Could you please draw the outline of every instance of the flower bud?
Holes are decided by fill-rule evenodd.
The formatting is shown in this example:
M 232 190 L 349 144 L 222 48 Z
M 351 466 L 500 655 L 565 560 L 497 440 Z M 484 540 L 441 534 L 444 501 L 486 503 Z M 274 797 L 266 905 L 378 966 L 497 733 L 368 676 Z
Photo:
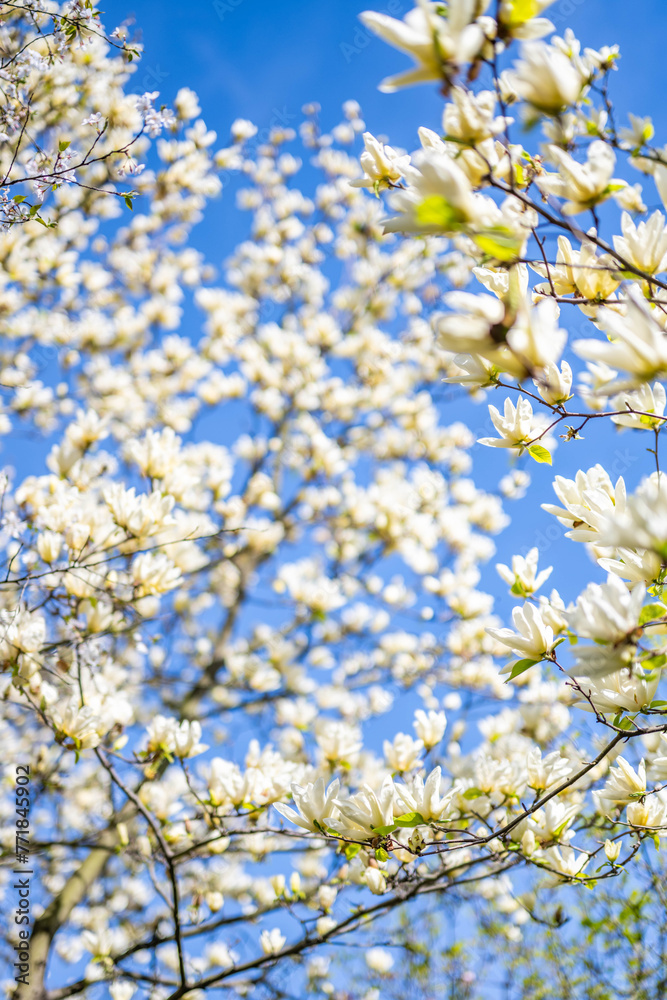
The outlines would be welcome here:
M 536 840 L 534 832 L 528 828 L 524 833 L 521 839 L 521 844 L 522 852 L 527 856 L 531 855 L 536 850 Z
M 604 845 L 604 851 L 608 861 L 614 864 L 620 855 L 621 847 L 621 842 L 620 840 L 613 842 L 607 839 Z

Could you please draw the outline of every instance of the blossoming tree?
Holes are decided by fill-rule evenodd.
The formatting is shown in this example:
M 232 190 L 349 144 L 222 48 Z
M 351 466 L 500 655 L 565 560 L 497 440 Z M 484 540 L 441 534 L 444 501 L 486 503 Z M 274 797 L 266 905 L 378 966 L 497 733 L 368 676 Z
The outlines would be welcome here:
M 667 491 L 658 459 L 667 369 L 667 230 L 661 210 L 647 217 L 641 186 L 618 176 L 629 163 L 667 200 L 667 154 L 655 147 L 648 117 L 617 128 L 609 88 L 618 48 L 585 49 L 542 16 L 550 0 L 420 2 L 402 21 L 367 12 L 365 25 L 414 58 L 415 68 L 382 84 L 386 90 L 422 81 L 442 87 L 443 126 L 419 128 L 420 150 L 409 156 L 370 134 L 352 100 L 334 130 L 321 131 L 316 106 L 307 107 L 300 135 L 278 126 L 261 142 L 249 121 L 235 121 L 226 147 L 203 123 L 195 94 L 182 88 L 171 110 L 131 91 L 139 50 L 120 29 L 107 34 L 90 2 L 38 4 L 2 3 L 3 230 L 0 239 L 2 433 L 33 440 L 4 475 L 0 646 L 7 773 L 3 841 L 7 911 L 12 900 L 16 807 L 35 887 L 29 939 L 8 927 L 8 983 L 19 1000 L 170 998 L 216 995 L 373 997 L 399 963 L 386 945 L 415 949 L 414 926 L 427 913 L 470 903 L 502 917 L 502 937 L 516 944 L 526 923 L 554 910 L 564 886 L 595 889 L 656 848 L 667 831 L 667 722 L 659 685 L 666 654 Z M 526 492 L 530 463 L 551 464 L 604 421 L 629 429 L 648 465 L 633 492 L 592 458 L 572 479 L 556 474 L 550 514 L 591 557 L 590 581 L 570 595 L 544 591 L 550 573 L 533 546 L 496 570 L 517 601 L 509 628 L 493 614 L 493 599 L 480 585 L 507 517 L 502 505 Z M 250 235 L 231 255 L 221 280 L 187 239 L 222 183 L 238 177 L 237 204 L 250 215 Z M 446 408 L 466 392 L 506 396 L 488 411 L 495 434 L 479 439 Z M 510 462 L 496 492 L 476 486 L 472 446 L 504 448 Z M 17 764 L 30 768 L 30 813 L 14 787 Z M 591 330 L 569 342 L 567 307 Z M 519 143 L 521 122 L 538 127 L 532 152 Z M 335 961 L 341 953 L 360 973 L 352 986 Z M 29 952 L 29 972 L 16 974 L 12 948 Z

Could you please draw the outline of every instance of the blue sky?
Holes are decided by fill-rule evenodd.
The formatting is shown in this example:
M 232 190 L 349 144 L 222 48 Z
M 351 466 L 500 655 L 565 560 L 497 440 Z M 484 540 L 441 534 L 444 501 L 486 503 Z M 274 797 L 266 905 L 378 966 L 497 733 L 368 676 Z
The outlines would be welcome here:
M 143 32 L 145 56 L 136 79 L 168 99 L 182 85 L 192 86 L 200 95 L 206 121 L 223 136 L 234 117 L 249 117 L 261 126 L 269 121 L 276 107 L 296 115 L 307 100 L 320 101 L 325 115 L 334 116 L 343 100 L 353 97 L 360 101 L 372 131 L 388 133 L 396 144 L 414 145 L 416 125 L 436 122 L 441 103 L 433 86 L 420 86 L 391 96 L 378 93 L 376 84 L 383 76 L 407 67 L 408 59 L 369 34 L 357 19 L 363 9 L 392 10 L 402 17 L 414 4 L 408 0 L 359 0 L 319 0 L 318 4 L 301 0 L 195 0 L 184 9 L 160 0 L 113 0 L 104 6 L 107 24 L 133 15 Z M 659 89 L 664 58 L 664 30 L 667 25 L 667 7 L 662 0 L 642 0 L 641 4 L 620 0 L 558 0 L 548 11 L 560 34 L 569 25 L 586 46 L 620 43 L 622 52 L 623 104 L 638 113 L 653 113 L 656 124 L 666 123 L 667 113 L 652 95 Z

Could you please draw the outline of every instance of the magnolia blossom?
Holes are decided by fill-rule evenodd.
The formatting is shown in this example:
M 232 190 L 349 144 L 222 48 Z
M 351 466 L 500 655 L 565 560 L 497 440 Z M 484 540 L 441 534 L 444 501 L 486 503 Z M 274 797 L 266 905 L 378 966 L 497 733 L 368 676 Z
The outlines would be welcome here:
M 580 357 L 605 363 L 615 369 L 629 373 L 628 385 L 636 385 L 667 373 L 667 337 L 634 288 L 630 288 L 624 317 L 609 309 L 601 309 L 598 316 L 600 324 L 609 337 L 608 341 L 581 339 L 576 341 L 573 348 Z
M 383 948 L 375 947 L 366 951 L 365 956 L 365 960 L 368 968 L 375 972 L 382 974 L 388 973 L 394 965 L 394 961 L 393 957 L 389 951 Z
M 383 145 L 371 133 L 367 132 L 363 136 L 365 149 L 360 158 L 361 166 L 364 172 L 364 177 L 350 182 L 353 187 L 364 187 L 371 188 L 377 191 L 386 188 L 395 186 L 410 167 L 410 157 L 406 155 L 400 155 L 391 146 Z
M 86 705 L 81 705 L 78 698 L 73 698 L 63 706 L 55 706 L 52 712 L 52 719 L 57 734 L 61 737 L 68 737 L 72 739 L 77 747 L 82 749 L 95 748 L 101 741 L 101 734 L 102 722 L 94 713 L 91 707 Z
M 260 936 L 260 945 L 265 955 L 278 955 L 282 950 L 286 941 L 285 937 L 278 928 L 264 929 Z
M 500 436 L 499 438 L 480 438 L 478 443 L 494 447 L 505 448 L 517 448 L 522 449 L 537 436 L 538 432 L 535 427 L 532 407 L 530 401 L 519 396 L 515 405 L 508 396 L 505 401 L 504 412 L 502 416 L 496 407 L 489 405 L 489 413 L 494 426 Z
M 533 379 L 539 394 L 546 403 L 557 406 L 565 403 L 571 398 L 572 378 L 572 370 L 567 361 L 562 361 L 560 368 L 552 361 L 548 361 L 543 366 L 539 376 Z
M 397 803 L 405 813 L 415 812 L 421 816 L 425 822 L 432 820 L 438 821 L 448 818 L 453 809 L 451 804 L 455 794 L 455 789 L 450 789 L 443 796 L 441 792 L 442 776 L 440 766 L 436 766 L 429 774 L 425 780 L 421 775 L 415 775 L 410 784 L 403 784 L 397 783 L 395 787 Z
M 318 778 L 315 783 L 310 783 L 303 787 L 296 784 L 291 786 L 291 793 L 298 812 L 281 803 L 275 803 L 274 808 L 284 817 L 303 829 L 315 832 L 321 829 L 333 808 L 333 804 L 338 793 L 340 784 L 337 778 L 325 789 L 323 778 Z
M 330 825 L 342 835 L 355 839 L 367 839 L 375 830 L 386 826 L 393 827 L 394 811 L 394 785 L 391 777 L 387 775 L 378 793 L 365 783 L 359 792 L 347 799 L 337 797 L 334 801 L 341 816 L 330 819 Z
M 649 274 L 659 273 L 667 269 L 667 229 L 664 215 L 659 211 L 655 211 L 647 221 L 634 222 L 628 212 L 622 212 L 621 225 L 623 236 L 613 236 L 614 250 L 636 267 Z
M 639 429 L 659 430 L 665 422 L 663 418 L 667 397 L 664 386 L 657 381 L 652 388 L 647 382 L 634 391 L 622 393 L 612 398 L 610 402 L 611 407 L 622 412 L 612 417 L 613 422 L 620 426 L 631 427 Z M 623 414 L 624 409 L 640 412 Z M 649 415 L 655 413 L 655 417 Z
M 601 140 L 597 140 L 588 147 L 586 164 L 580 164 L 568 153 L 556 146 L 549 147 L 550 154 L 559 166 L 559 175 L 542 174 L 535 179 L 542 193 L 555 195 L 566 200 L 561 210 L 567 215 L 573 215 L 594 207 L 625 186 L 626 182 L 612 177 L 616 159 L 612 148 Z
M 483 43 L 484 37 L 481 26 L 474 21 L 474 11 L 465 0 L 452 0 L 446 18 L 441 17 L 437 3 L 423 2 L 408 12 L 403 21 L 372 11 L 363 12 L 360 16 L 365 26 L 391 45 L 411 55 L 416 64 L 415 68 L 384 80 L 380 86 L 381 90 L 389 93 L 403 86 L 446 78 L 449 64 L 453 70 L 458 63 L 466 62 L 475 56 Z M 482 7 L 487 6 L 488 0 L 483 0 Z
M 418 737 L 426 749 L 430 749 L 440 743 L 444 735 L 447 721 L 445 713 L 432 711 L 416 710 L 413 724 Z
M 536 592 L 552 573 L 553 567 L 548 567 L 538 573 L 537 568 L 539 553 L 538 547 L 532 547 L 525 557 L 517 555 L 513 556 L 511 570 L 506 564 L 496 564 L 496 570 L 503 580 L 510 585 L 511 593 L 521 597 L 528 597 Z
M 157 715 L 147 729 L 148 741 L 147 753 L 161 752 L 174 755 L 182 758 L 193 757 L 205 751 L 208 747 L 200 743 L 200 739 L 202 732 L 201 724 L 197 721 L 182 720 L 179 724 L 175 719 Z
M 540 293 L 549 294 L 552 289 L 559 296 L 575 295 L 594 302 L 611 298 L 620 283 L 617 262 L 608 254 L 599 254 L 594 243 L 588 239 L 583 239 L 578 250 L 573 248 L 569 239 L 563 235 L 559 235 L 557 241 L 558 247 L 555 264 L 546 265 L 540 260 L 533 262 L 530 266 L 541 276 L 550 278 L 549 282 L 535 287 Z M 598 311 L 597 307 L 580 304 L 579 308 L 586 315 L 597 316 Z
M 568 106 L 575 103 L 580 96 L 584 82 L 581 72 L 565 54 L 554 47 L 538 41 L 528 41 L 523 44 L 521 51 L 521 61 L 516 64 L 510 81 L 518 96 L 540 112 L 551 115 L 559 114 Z
M 600 543 L 604 545 L 625 546 L 634 550 L 645 549 L 655 553 L 663 559 L 667 556 L 667 486 L 662 475 L 656 475 L 641 482 L 636 492 L 629 497 L 623 509 L 610 509 L 601 526 Z
M 421 739 L 414 740 L 408 734 L 398 733 L 392 741 L 385 740 L 383 744 L 384 755 L 388 765 L 392 770 L 402 773 L 418 767 L 421 763 L 420 755 L 424 749 L 424 744 Z
M 646 592 L 646 588 L 639 584 L 631 590 L 616 576 L 609 576 L 605 584 L 591 584 L 578 596 L 574 611 L 569 614 L 570 628 L 579 636 L 594 639 L 599 642 L 617 643 L 636 628 L 640 611 Z
M 386 890 L 386 879 L 382 871 L 377 868 L 368 867 L 364 873 L 363 881 L 374 895 L 382 895 Z
M 632 712 L 641 711 L 649 706 L 656 694 L 660 679 L 660 674 L 647 675 L 634 668 L 632 672 L 624 671 L 612 672 L 603 677 L 582 679 L 578 682 L 584 693 L 591 701 L 582 695 L 578 699 L 581 708 L 587 711 L 595 711 L 617 715 L 621 711 Z
M 565 536 L 577 541 L 603 543 L 600 534 L 601 529 L 607 529 L 610 513 L 616 515 L 625 509 L 626 491 L 624 479 L 620 476 L 614 485 L 605 469 L 601 465 L 597 464 L 585 472 L 579 469 L 573 481 L 561 476 L 555 476 L 553 487 L 563 506 L 548 504 L 541 504 L 543 509 L 557 517 L 562 525 L 571 529 Z
M 540 611 L 535 605 L 527 603 L 520 607 L 515 607 L 512 613 L 512 618 L 516 631 L 506 628 L 487 628 L 486 632 L 503 645 L 507 647 L 519 657 L 540 660 L 550 653 L 553 647 L 554 637 L 551 626 L 545 624 Z
M 602 791 L 599 796 L 599 802 L 607 807 L 611 805 L 623 805 L 644 794 L 647 790 L 645 761 L 641 760 L 636 771 L 623 756 L 618 756 Z
M 494 117 L 497 100 L 496 94 L 491 91 L 484 91 L 474 94 L 463 87 L 453 87 L 451 91 L 452 102 L 445 105 L 443 116 L 443 129 L 447 139 L 455 139 L 462 142 L 474 145 L 502 131 L 508 121 L 512 121 L 501 116 Z
M 596 645 L 588 647 L 578 644 L 574 649 L 576 665 L 572 672 L 578 676 L 601 677 L 619 670 L 630 663 L 635 655 L 633 642 L 646 589 L 643 584 L 638 584 L 630 591 L 618 576 L 610 575 L 606 584 L 590 584 L 578 598 L 574 610 L 568 615 L 571 630 L 579 636 L 595 640 Z
M 464 172 L 448 154 L 443 143 L 436 147 L 430 146 L 419 151 L 412 156 L 412 166 L 406 175 L 407 189 L 392 193 L 388 203 L 398 214 L 385 221 L 385 232 L 453 234 L 460 231 L 467 226 L 483 222 L 486 217 L 499 215 L 495 205 L 482 196 L 474 194 L 469 180 Z

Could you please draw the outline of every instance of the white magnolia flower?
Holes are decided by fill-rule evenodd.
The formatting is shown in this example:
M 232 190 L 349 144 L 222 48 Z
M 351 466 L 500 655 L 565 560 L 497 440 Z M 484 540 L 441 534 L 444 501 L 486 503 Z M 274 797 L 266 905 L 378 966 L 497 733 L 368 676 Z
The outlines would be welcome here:
M 385 221 L 385 232 L 426 233 L 447 235 L 459 232 L 466 227 L 483 222 L 487 216 L 498 218 L 499 212 L 494 203 L 482 195 L 474 195 L 469 178 L 447 152 L 443 143 L 435 136 L 439 145 L 421 149 L 412 156 L 412 166 L 406 175 L 407 189 L 394 192 L 389 199 L 390 207 L 399 214 Z
M 561 211 L 568 215 L 577 214 L 594 207 L 625 186 L 626 182 L 612 177 L 616 160 L 615 155 L 610 146 L 601 140 L 595 140 L 588 148 L 587 160 L 585 164 L 579 163 L 566 151 L 556 146 L 549 146 L 550 157 L 558 164 L 559 174 L 542 174 L 537 176 L 536 182 L 543 193 L 566 199 Z
M 444 735 L 446 727 L 446 714 L 442 711 L 437 712 L 432 710 L 428 712 L 420 709 L 416 711 L 413 725 L 418 738 L 426 749 L 430 749 L 440 743 Z
M 486 354 L 491 348 L 496 355 L 499 345 L 492 340 L 491 330 L 501 324 L 505 315 L 505 306 L 499 298 L 481 293 L 474 294 L 461 291 L 454 291 L 445 295 L 445 302 L 453 312 L 439 316 L 436 325 L 439 345 L 446 350 L 478 353 L 486 348 Z
M 572 773 L 573 768 L 572 762 L 566 757 L 561 756 L 559 751 L 552 752 L 543 757 L 540 749 L 536 747 L 529 751 L 526 763 L 528 783 L 531 788 L 541 792 L 554 785 L 558 785 Z
M 394 799 L 395 791 L 392 776 L 386 776 L 378 794 L 369 785 L 364 784 L 359 792 L 347 799 L 336 797 L 334 802 L 342 817 L 330 819 L 329 824 L 343 836 L 352 838 L 365 839 L 372 834 L 376 829 L 394 825 Z
M 667 398 L 664 386 L 657 381 L 652 387 L 646 382 L 633 391 L 621 393 L 611 399 L 609 404 L 611 408 L 619 411 L 628 410 L 641 411 L 636 413 L 621 414 L 612 417 L 612 421 L 618 425 L 638 429 L 660 429 L 666 421 L 661 418 L 664 413 Z M 655 413 L 655 417 L 648 416 Z
M 577 599 L 574 611 L 569 614 L 570 629 L 578 636 L 615 644 L 624 639 L 637 628 L 639 616 L 647 589 L 641 583 L 631 590 L 616 576 L 609 576 L 607 582 L 603 584 L 590 583 Z
M 624 316 L 608 308 L 599 309 L 598 321 L 603 330 L 608 334 L 609 340 L 603 341 L 584 339 L 575 342 L 573 348 L 576 354 L 585 359 L 602 362 L 615 369 L 627 372 L 631 378 L 616 388 L 622 388 L 626 385 L 633 385 L 667 375 L 667 336 L 652 314 L 650 309 L 633 286 L 628 289 L 626 311 Z
M 278 928 L 264 929 L 260 936 L 260 945 L 265 955 L 276 955 L 281 952 L 286 941 L 285 937 Z
M 416 64 L 415 68 L 384 80 L 379 87 L 383 92 L 391 92 L 403 86 L 446 78 L 459 64 L 469 61 L 477 54 L 484 41 L 484 36 L 481 26 L 474 22 L 476 8 L 487 6 L 489 0 L 485 0 L 479 5 L 472 5 L 466 0 L 450 0 L 446 19 L 440 15 L 439 4 L 418 0 L 418 6 L 408 12 L 402 21 L 374 11 L 363 12 L 360 16 L 365 26 L 391 45 L 411 55 Z
M 539 394 L 549 405 L 560 405 L 566 402 L 571 398 L 572 377 L 572 370 L 567 361 L 561 361 L 560 371 L 554 361 L 547 361 L 543 366 L 538 376 L 533 379 Z
M 492 361 L 478 355 L 458 354 L 453 358 L 452 368 L 448 369 L 451 373 L 443 381 L 450 383 L 457 383 L 468 386 L 471 390 L 488 387 L 494 384 L 500 371 Z
M 112 1000 L 130 1000 L 137 988 L 135 984 L 125 980 L 117 980 L 109 984 L 109 992 Z
M 554 567 L 549 567 L 538 573 L 537 568 L 539 553 L 538 547 L 533 547 L 525 557 L 517 555 L 513 556 L 511 570 L 506 564 L 496 564 L 496 569 L 501 578 L 510 585 L 511 593 L 521 597 L 527 597 L 535 593 L 549 577 Z
M 501 116 L 494 117 L 497 98 L 493 91 L 484 91 L 474 94 L 464 87 L 456 86 L 450 92 L 452 103 L 446 104 L 443 116 L 443 129 L 447 139 L 455 139 L 460 142 L 475 145 L 492 136 L 496 135 L 504 129 L 506 121 L 512 121 Z
M 183 720 L 179 723 L 175 718 L 158 715 L 152 720 L 147 729 L 148 740 L 147 753 L 162 752 L 184 758 L 195 756 L 207 750 L 207 746 L 200 743 L 202 731 L 201 724 L 197 721 Z
M 319 828 L 326 825 L 326 819 L 332 811 L 335 798 L 338 793 L 340 784 L 338 779 L 334 780 L 325 791 L 324 780 L 320 777 L 314 783 L 308 783 L 305 787 L 295 784 L 291 786 L 292 796 L 298 812 L 288 806 L 281 803 L 275 803 L 274 808 L 284 817 L 303 829 L 317 832 Z
M 521 47 L 521 61 L 515 64 L 511 77 L 511 84 L 517 95 L 537 110 L 549 115 L 558 115 L 567 107 L 577 101 L 581 93 L 584 81 L 581 73 L 567 56 L 556 48 L 541 41 L 527 41 Z
M 516 320 L 509 330 L 506 337 L 507 344 L 513 356 L 519 363 L 518 367 L 506 366 L 507 370 L 520 377 L 527 373 L 532 373 L 558 361 L 565 347 L 567 340 L 567 332 L 558 326 L 559 306 L 552 300 L 544 299 L 532 308 L 521 307 Z
M 554 637 L 552 628 L 545 624 L 539 609 L 533 605 L 527 603 L 521 607 L 515 607 L 512 613 L 512 620 L 517 631 L 507 628 L 485 628 L 486 632 L 521 658 L 540 660 L 550 653 L 553 647 Z
M 63 705 L 57 704 L 53 706 L 51 717 L 58 736 L 71 738 L 78 748 L 84 749 L 93 748 L 99 745 L 104 729 L 102 720 L 95 714 L 90 706 L 86 705 L 81 706 L 78 697 L 74 697 Z
M 614 235 L 613 240 L 615 250 L 626 260 L 636 267 L 649 274 L 657 274 L 667 269 L 667 229 L 664 215 L 659 211 L 655 211 L 647 221 L 634 222 L 628 212 L 622 212 L 621 225 L 623 236 Z
M 542 276 L 550 278 L 550 282 L 536 286 L 535 290 L 542 294 L 552 294 L 552 288 L 558 296 L 574 295 L 594 301 L 605 300 L 612 297 L 620 282 L 618 271 L 618 263 L 608 254 L 598 255 L 597 249 L 594 243 L 588 239 L 582 238 L 579 250 L 573 248 L 567 236 L 559 235 L 557 242 L 558 247 L 555 264 L 548 267 L 542 262 L 533 262 L 530 267 Z M 597 316 L 597 306 L 580 305 L 581 310 L 587 315 Z
M 604 802 L 605 806 L 616 805 L 623 805 L 643 795 L 647 791 L 645 761 L 642 759 L 636 771 L 623 756 L 616 757 L 615 766 L 610 771 L 609 776 L 599 796 L 600 803 Z
M 609 511 L 600 529 L 600 545 L 627 547 L 634 550 L 646 549 L 656 554 L 663 560 L 667 557 L 667 484 L 662 473 L 659 477 L 655 475 L 642 481 L 636 492 L 628 498 L 625 507 L 619 510 L 613 509 Z
M 604 852 L 607 860 L 613 863 L 617 860 L 620 855 L 622 844 L 620 840 L 613 842 L 606 838 L 604 845 Z
M 392 741 L 385 740 L 383 744 L 384 756 L 388 766 L 393 771 L 401 773 L 415 769 L 421 764 L 421 754 L 424 749 L 424 744 L 421 739 L 415 740 L 407 734 L 398 732 Z
M 410 166 L 410 158 L 407 154 L 402 155 L 397 153 L 391 146 L 385 145 L 378 141 L 369 131 L 363 134 L 365 148 L 360 158 L 361 166 L 364 172 L 364 177 L 350 182 L 352 187 L 364 187 L 373 189 L 377 191 L 394 186 L 399 182 Z
M 542 508 L 556 517 L 562 525 L 571 529 L 566 533 L 566 537 L 582 542 L 595 542 L 601 544 L 611 544 L 601 540 L 599 532 L 603 528 L 607 531 L 609 524 L 608 519 L 611 514 L 625 510 L 626 493 L 624 480 L 620 476 L 614 487 L 605 468 L 598 464 L 585 472 L 581 469 L 577 472 L 574 481 L 557 475 L 552 486 L 563 506 L 542 503 Z
M 540 851 L 540 857 L 549 868 L 565 878 L 573 878 L 582 874 L 588 864 L 589 858 L 585 853 L 576 851 L 572 846 L 553 846 Z
M 382 871 L 377 868 L 369 867 L 365 869 L 363 880 L 373 894 L 380 895 L 386 891 L 386 878 Z
M 175 523 L 171 513 L 175 502 L 172 496 L 163 494 L 159 491 L 153 491 L 150 495 L 136 495 L 134 486 L 126 491 L 121 484 L 115 484 L 104 491 L 104 498 L 110 509 L 116 524 L 134 536 L 139 537 L 152 535 L 164 527 Z
M 391 954 L 386 948 L 375 947 L 367 950 L 365 954 L 365 960 L 368 967 L 371 971 L 383 974 L 389 973 L 394 964 L 394 960 Z
M 532 407 L 530 401 L 519 395 L 516 406 L 509 397 L 505 399 L 504 410 L 502 417 L 496 406 L 489 405 L 489 413 L 494 426 L 501 437 L 495 438 L 480 438 L 478 443 L 494 447 L 523 449 L 538 433 L 534 425 L 534 419 Z
M 426 779 L 417 774 L 409 785 L 397 783 L 395 787 L 397 803 L 395 810 L 400 808 L 399 814 L 415 812 L 421 815 L 425 822 L 431 820 L 440 821 L 448 818 L 451 808 L 451 803 L 456 791 L 452 789 L 441 795 L 441 769 L 439 765 L 429 773 Z
M 603 678 L 579 678 L 578 682 L 584 694 L 589 696 L 595 709 L 602 714 L 616 714 L 622 711 L 638 712 L 648 707 L 655 696 L 660 679 L 660 673 L 656 672 L 652 675 L 646 675 L 634 668 L 631 673 L 627 671 L 619 671 L 611 673 Z M 594 710 L 589 701 L 582 694 L 577 701 L 580 707 L 589 712 Z

